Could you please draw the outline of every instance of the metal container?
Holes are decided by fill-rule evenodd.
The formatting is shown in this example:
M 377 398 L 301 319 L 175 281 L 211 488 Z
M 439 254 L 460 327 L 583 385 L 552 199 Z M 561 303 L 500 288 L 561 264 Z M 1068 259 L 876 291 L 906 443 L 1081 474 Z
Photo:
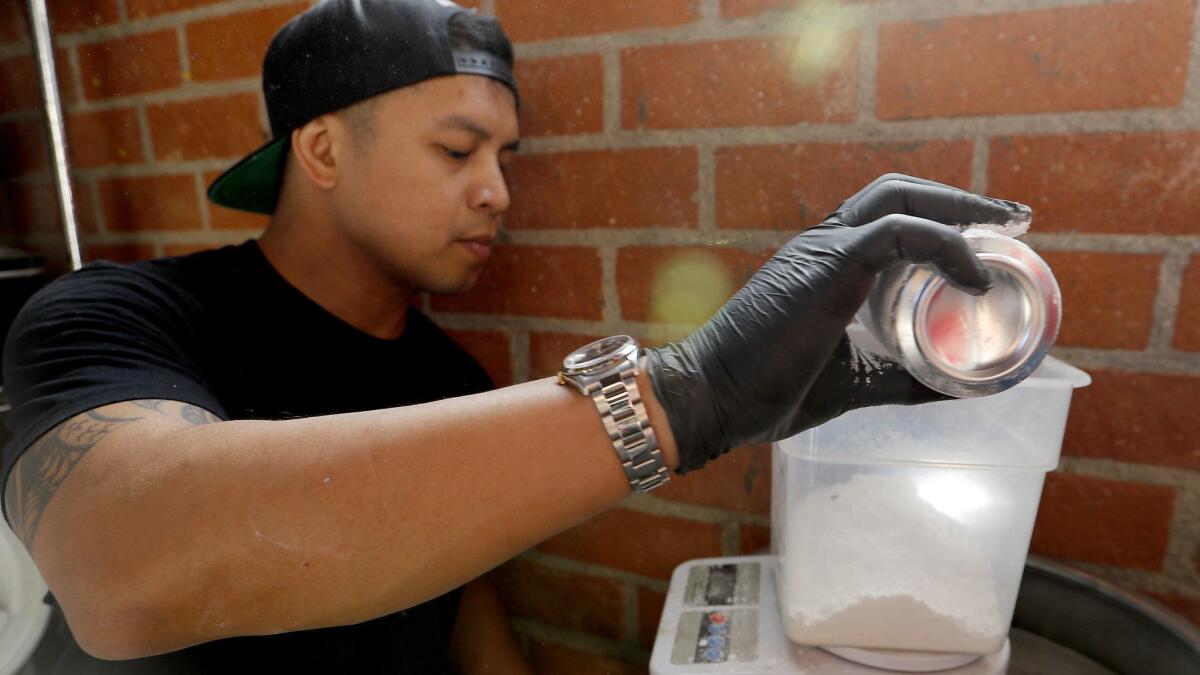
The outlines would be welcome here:
M 898 361 L 918 380 L 935 391 L 961 398 L 989 395 L 1009 389 L 1029 376 L 1039 365 L 1056 339 L 1061 321 L 1061 291 L 1048 265 L 1029 247 L 1016 239 L 991 231 L 975 229 L 963 233 L 965 240 L 991 274 L 992 289 L 978 297 L 957 289 L 930 264 L 899 263 L 882 272 L 857 317 Z

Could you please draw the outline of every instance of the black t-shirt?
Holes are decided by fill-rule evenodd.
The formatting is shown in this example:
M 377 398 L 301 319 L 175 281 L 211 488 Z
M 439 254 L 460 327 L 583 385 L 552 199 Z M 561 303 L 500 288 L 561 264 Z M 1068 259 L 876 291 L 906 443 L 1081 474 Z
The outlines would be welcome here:
M 402 406 L 486 391 L 493 386 L 480 366 L 416 308 L 409 309 L 405 332 L 395 340 L 376 339 L 327 312 L 278 275 L 254 241 L 186 256 L 120 265 L 96 262 L 47 286 L 30 300 L 15 321 L 3 351 L 3 380 L 13 407 L 7 421 L 14 436 L 3 452 L 3 486 L 16 459 L 32 443 L 63 420 L 100 405 L 133 399 L 170 399 L 196 404 L 224 419 L 288 419 Z M 448 639 L 457 613 L 458 591 L 404 611 L 353 626 L 220 640 L 159 657 L 125 662 L 103 662 L 79 655 L 72 673 L 87 665 L 94 672 L 242 672 L 251 667 L 265 672 L 434 673 L 447 671 Z

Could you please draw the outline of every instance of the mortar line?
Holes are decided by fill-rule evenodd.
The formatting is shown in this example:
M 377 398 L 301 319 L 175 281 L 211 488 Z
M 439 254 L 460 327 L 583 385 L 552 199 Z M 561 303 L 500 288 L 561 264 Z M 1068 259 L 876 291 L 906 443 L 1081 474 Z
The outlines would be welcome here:
M 613 325 L 619 320 L 621 313 L 619 294 L 617 290 L 617 248 L 610 245 L 605 245 L 597 247 L 601 259 L 602 277 L 601 281 L 602 285 L 603 306 L 601 323 L 606 326 Z
M 741 524 L 736 522 L 729 522 L 723 526 L 721 534 L 721 546 L 722 556 L 732 556 L 739 555 L 740 551 L 741 529 Z
M 708 144 L 700 144 L 698 148 L 698 170 L 696 200 L 698 209 L 697 214 L 699 232 L 716 233 L 716 160 L 714 148 Z
M 107 232 L 107 224 L 101 199 L 101 194 L 99 189 L 98 180 L 92 180 L 87 182 L 91 193 L 93 216 L 99 233 Z
M 1176 495 L 1171 522 L 1168 533 L 1167 549 L 1164 558 L 1163 571 L 1169 579 L 1182 581 L 1196 591 L 1200 591 L 1200 574 L 1195 557 L 1200 551 L 1200 491 L 1182 488 Z
M 603 52 L 602 59 L 602 76 L 603 80 L 602 103 L 603 129 L 605 135 L 619 132 L 621 123 L 621 83 L 620 51 L 615 49 L 610 49 Z
M 515 629 L 519 632 L 528 634 L 530 638 L 551 644 L 563 646 L 579 651 L 605 657 L 614 658 L 639 665 L 647 665 L 650 655 L 638 646 L 619 642 L 606 638 L 550 625 L 536 620 L 521 618 L 514 618 L 513 622 Z
M 69 70 L 72 81 L 68 84 L 72 89 L 76 103 L 69 107 L 74 108 L 82 106 L 86 102 L 85 93 L 85 89 L 83 85 L 82 69 L 79 57 L 78 51 L 75 47 L 65 48 L 67 56 Z
M 639 607 L 637 587 L 629 582 L 621 584 L 622 597 L 624 610 L 623 621 L 624 627 L 623 642 L 630 644 L 637 644 L 640 626 L 639 615 Z
M 1193 9 L 1193 32 L 1190 47 L 1190 51 L 1183 99 L 1181 104 L 1182 108 L 1195 112 L 1200 111 L 1200 0 L 1198 0 Z
M 720 12 L 720 0 L 699 0 L 698 6 L 697 17 L 698 21 L 703 22 L 707 22 L 721 19 Z
M 1182 289 L 1184 271 L 1188 263 L 1190 251 L 1177 249 L 1166 253 L 1159 267 L 1158 288 L 1153 307 L 1151 335 L 1148 342 L 1147 351 L 1153 353 L 1169 352 L 1172 347 Z
M 988 187 L 988 168 L 990 153 L 990 139 L 984 135 L 976 135 L 973 140 L 973 149 L 971 167 L 970 190 L 978 194 L 986 194 Z
M 1110 459 L 1077 456 L 1072 455 L 1061 457 L 1059 469 L 1071 474 L 1118 481 L 1139 483 L 1147 485 L 1170 486 L 1185 490 L 1200 490 L 1200 471 L 1168 466 L 1136 463 Z
M 1200 589 L 1186 582 L 1180 583 L 1163 572 L 1123 567 L 1114 565 L 1065 559 L 1051 559 L 1081 570 L 1115 585 L 1124 590 L 1140 595 L 1147 591 L 1176 595 L 1182 594 L 1195 595 Z
M 185 27 L 181 25 L 176 28 L 177 46 L 180 70 L 182 82 L 180 88 L 185 89 L 189 89 L 192 83 L 192 79 Z
M 878 64 L 879 24 L 867 14 L 856 23 L 859 35 L 858 94 L 858 122 L 875 121 Z
M 231 0 L 226 2 L 193 7 L 145 18 L 130 18 L 126 24 L 113 24 L 88 28 L 59 36 L 60 45 L 72 45 L 87 44 L 125 38 L 185 26 L 189 23 L 212 18 L 219 18 L 249 11 L 293 4 L 297 0 Z
M 118 23 L 124 27 L 128 27 L 129 23 L 130 23 L 127 5 L 127 0 L 116 0 L 116 3 L 118 15 Z
M 479 13 L 482 14 L 494 17 L 496 16 L 495 0 L 481 0 L 480 3 Z
M 510 338 L 512 375 L 514 384 L 526 382 L 530 379 L 531 362 L 530 347 L 530 332 L 522 330 L 509 332 Z
M 667 581 L 641 575 L 616 568 L 557 555 L 543 553 L 535 549 L 531 549 L 517 556 L 518 559 L 554 569 L 559 571 L 620 581 L 641 588 L 662 592 L 667 592 L 669 585 Z
M 202 228 L 203 231 L 212 231 L 211 219 L 211 215 L 207 206 L 206 187 L 202 172 L 196 170 L 193 174 L 197 198 L 197 208 L 199 209 Z
M 134 109 L 138 126 L 138 132 L 139 140 L 142 146 L 143 154 L 145 159 L 143 165 L 154 168 L 158 166 L 154 150 L 147 110 L 145 104 L 137 104 Z

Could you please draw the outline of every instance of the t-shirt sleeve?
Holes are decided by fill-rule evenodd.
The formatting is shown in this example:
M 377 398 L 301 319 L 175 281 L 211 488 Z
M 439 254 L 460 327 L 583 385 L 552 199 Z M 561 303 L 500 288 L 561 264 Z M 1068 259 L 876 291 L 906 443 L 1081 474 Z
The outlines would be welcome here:
M 197 405 L 224 419 L 227 414 L 208 385 L 194 356 L 199 338 L 192 327 L 199 304 L 167 276 L 131 266 L 96 263 L 53 282 L 33 296 L 15 318 L 2 352 L 3 385 L 12 408 L 5 420 L 13 437 L 3 449 L 0 497 L 14 463 L 31 444 L 62 421 L 96 407 L 122 401 L 142 399 L 170 399 Z

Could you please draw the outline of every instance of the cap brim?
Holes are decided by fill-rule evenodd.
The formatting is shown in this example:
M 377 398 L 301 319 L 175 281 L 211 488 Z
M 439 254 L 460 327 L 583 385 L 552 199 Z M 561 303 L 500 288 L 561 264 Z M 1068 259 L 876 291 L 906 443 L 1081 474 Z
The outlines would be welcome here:
M 283 136 L 268 143 L 253 152 L 218 177 L 210 186 L 207 193 L 210 200 L 216 204 L 230 208 L 265 214 L 273 214 L 277 202 L 282 170 L 282 159 L 288 147 L 288 136 Z

